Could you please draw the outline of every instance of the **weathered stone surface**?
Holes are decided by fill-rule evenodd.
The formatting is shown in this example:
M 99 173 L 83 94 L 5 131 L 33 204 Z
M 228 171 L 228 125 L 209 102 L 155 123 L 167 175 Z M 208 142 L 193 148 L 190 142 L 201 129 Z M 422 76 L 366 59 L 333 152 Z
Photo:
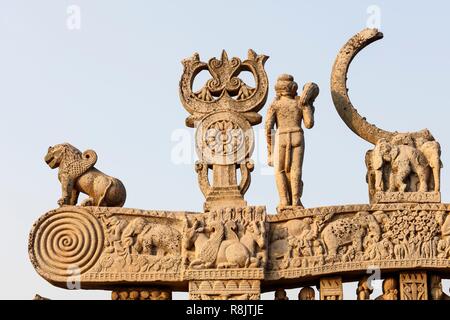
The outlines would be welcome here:
M 180 83 L 180 99 L 186 110 L 191 114 L 186 120 L 187 126 L 196 128 L 196 149 L 200 160 L 196 163 L 195 169 L 198 175 L 199 186 L 206 199 L 203 210 L 208 211 L 220 208 L 238 206 L 243 207 L 247 205 L 243 197 L 250 184 L 250 173 L 253 169 L 253 163 L 250 158 L 254 148 L 254 136 L 252 126 L 261 122 L 261 117 L 257 112 L 264 106 L 268 92 L 268 81 L 264 66 L 267 56 L 263 55 L 257 55 L 253 50 L 249 50 L 247 59 L 243 62 L 238 58 L 229 59 L 224 50 L 220 60 L 213 58 L 207 63 L 201 62 L 198 54 L 194 54 L 191 58 L 183 60 L 184 69 Z M 196 76 L 200 71 L 208 71 L 211 77 L 198 92 L 192 92 L 192 85 Z M 248 86 L 238 75 L 245 71 L 250 72 L 255 80 L 255 88 Z M 212 182 L 208 180 L 209 170 L 212 170 Z M 240 172 L 241 180 L 237 182 L 237 172 Z
M 264 207 L 228 208 L 206 213 L 149 211 L 121 208 L 72 207 L 66 206 L 49 212 L 36 223 L 30 235 L 30 256 L 35 267 L 42 276 L 58 286 L 65 287 L 74 275 L 79 275 L 82 287 L 99 287 L 127 281 L 134 285 L 156 281 L 171 282 L 175 288 L 183 287 L 184 280 L 249 279 L 267 281 L 289 279 L 293 281 L 318 279 L 322 276 L 360 272 L 362 277 L 370 266 L 376 265 L 385 270 L 406 270 L 419 267 L 430 270 L 450 270 L 450 205 L 446 204 L 387 204 L 370 206 L 327 207 L 301 210 L 296 217 L 280 220 L 278 215 L 266 215 Z M 309 211 L 316 212 L 311 217 L 304 214 Z
M 277 96 L 269 109 L 266 126 L 270 164 L 274 163 L 280 200 L 276 215 L 267 214 L 265 206 L 249 206 L 243 197 L 250 185 L 250 174 L 254 167 L 251 157 L 255 141 L 252 126 L 261 122 L 261 116 L 257 112 L 264 106 L 268 91 L 268 80 L 263 66 L 267 58 L 250 50 L 245 61 L 222 54 L 220 60 L 213 58 L 207 63 L 201 62 L 198 54 L 183 61 L 184 69 L 180 84 L 180 99 L 190 115 L 185 124 L 196 129 L 196 147 L 200 159 L 195 166 L 200 188 L 205 197 L 204 212 L 175 212 L 122 208 L 127 196 L 121 181 L 103 174 L 94 167 L 98 156 L 91 150 L 82 152 L 67 143 L 50 147 L 45 159 L 51 168 L 59 167 L 62 196 L 59 202 L 60 208 L 47 212 L 34 224 L 29 237 L 29 255 L 34 268 L 47 281 L 62 288 L 77 287 L 85 289 L 113 289 L 112 300 L 154 300 L 171 299 L 172 290 L 189 291 L 189 298 L 197 300 L 238 299 L 259 299 L 261 292 L 275 291 L 275 300 L 287 300 L 286 289 L 303 287 L 297 296 L 301 300 L 315 300 L 314 286 L 320 290 L 320 300 L 343 300 L 342 282 L 359 281 L 356 294 L 358 300 L 369 300 L 372 292 L 367 270 L 377 267 L 384 278 L 383 293 L 377 300 L 447 300 L 448 296 L 442 290 L 441 279 L 450 276 L 450 204 L 440 203 L 440 146 L 428 130 L 411 133 L 388 132 L 370 124 L 355 111 L 347 95 L 346 76 L 350 62 L 361 49 L 382 36 L 377 30 L 366 29 L 352 38 L 339 53 L 333 69 L 331 89 L 336 109 L 346 124 L 357 134 L 375 146 L 366 153 L 367 179 L 371 204 L 362 204 L 304 208 L 301 202 L 304 143 L 301 122 L 308 128 L 313 127 L 314 101 L 319 92 L 317 85 L 309 82 L 297 97 L 297 85 L 291 75 L 281 75 L 275 86 Z M 192 92 L 192 84 L 199 71 L 208 71 L 212 76 L 198 92 Z M 249 71 L 255 78 L 255 88 L 248 86 L 238 76 L 243 71 Z M 80 191 L 90 196 L 81 206 L 76 206 Z M 277 132 L 273 140 L 272 129 L 276 124 Z M 213 180 L 209 181 L 210 170 Z
M 44 160 L 52 169 L 59 168 L 58 173 L 58 178 L 61 184 L 62 190 L 62 196 L 58 201 L 59 206 L 68 205 L 77 205 L 78 197 L 80 192 L 87 194 L 89 198 L 83 201 L 82 206 L 123 207 L 126 197 L 126 191 L 121 181 L 115 178 L 106 175 L 94 167 L 97 161 L 97 153 L 93 150 L 87 150 L 81 153 L 78 149 L 67 143 L 50 146 Z
M 424 272 L 416 272 L 410 271 L 412 272 L 400 272 L 400 300 L 428 300 L 427 279 L 427 274 Z
M 123 288 L 112 291 L 111 298 L 113 300 L 172 300 L 172 292 L 169 290 L 154 288 Z
M 191 281 L 189 283 L 189 298 L 192 300 L 260 300 L 260 282 L 257 280 L 243 280 L 213 280 Z
M 275 99 L 268 109 L 265 127 L 268 150 L 268 162 L 270 166 L 274 166 L 275 172 L 276 183 L 280 199 L 279 209 L 288 206 L 297 206 L 302 207 L 301 198 L 303 190 L 302 171 L 305 144 L 303 130 L 301 124 L 304 123 L 305 127 L 309 129 L 313 127 L 314 123 L 314 108 L 313 104 L 319 93 L 319 87 L 314 83 L 308 83 L 304 86 L 303 91 L 299 97 L 297 94 L 298 86 L 292 75 L 284 74 L 278 77 L 275 87 L 276 95 Z M 275 134 L 273 133 L 275 125 L 277 129 Z
M 323 300 L 343 300 L 343 292 L 342 281 L 341 277 L 332 277 L 328 278 L 323 278 L 320 280 L 320 284 L 319 288 L 320 292 L 320 299 Z

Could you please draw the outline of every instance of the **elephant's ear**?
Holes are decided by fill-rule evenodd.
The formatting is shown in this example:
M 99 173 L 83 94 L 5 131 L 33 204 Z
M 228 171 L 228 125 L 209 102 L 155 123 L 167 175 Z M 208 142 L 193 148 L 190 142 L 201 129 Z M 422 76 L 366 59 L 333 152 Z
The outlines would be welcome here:
M 391 160 L 397 159 L 395 158 L 398 156 L 399 152 L 399 147 L 395 145 L 393 145 L 390 152 L 391 158 Z

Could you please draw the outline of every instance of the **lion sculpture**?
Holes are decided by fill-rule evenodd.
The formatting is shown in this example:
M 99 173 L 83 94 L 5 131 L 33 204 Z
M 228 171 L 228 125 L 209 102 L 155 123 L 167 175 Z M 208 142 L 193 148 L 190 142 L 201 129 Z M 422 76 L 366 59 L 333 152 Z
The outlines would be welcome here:
M 82 153 L 75 147 L 67 143 L 62 143 L 49 148 L 44 160 L 52 169 L 59 168 L 58 178 L 61 183 L 62 191 L 62 196 L 58 201 L 58 205 L 76 205 L 78 200 L 79 194 L 81 192 L 89 196 L 80 204 L 84 206 L 122 207 L 126 199 L 126 191 L 124 186 L 121 181 L 105 174 L 94 167 L 97 161 L 97 155 L 95 151 L 91 150 L 87 150 Z

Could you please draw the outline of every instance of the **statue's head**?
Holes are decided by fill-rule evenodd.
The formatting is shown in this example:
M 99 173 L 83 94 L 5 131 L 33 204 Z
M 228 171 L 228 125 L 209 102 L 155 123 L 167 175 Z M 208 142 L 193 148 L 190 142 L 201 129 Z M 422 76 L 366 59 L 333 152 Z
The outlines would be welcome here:
M 60 166 L 61 163 L 65 157 L 70 156 L 76 156 L 81 157 L 81 153 L 78 149 L 67 143 L 62 143 L 64 144 L 58 144 L 52 147 L 52 146 L 49 147 L 46 155 L 44 159 L 47 164 L 48 164 L 50 168 L 54 169 Z
M 398 281 L 394 278 L 386 278 L 383 282 L 383 294 L 390 300 L 397 300 L 398 296 Z
M 298 84 L 295 82 L 293 76 L 288 74 L 283 74 L 279 76 L 275 85 L 275 89 L 277 96 L 278 97 L 287 96 L 291 97 L 295 97 L 297 93 L 298 88 Z
M 380 139 L 377 144 L 378 149 L 380 154 L 384 161 L 390 162 L 392 160 L 391 153 L 392 149 L 392 145 L 385 139 Z
M 287 300 L 287 294 L 285 290 L 280 288 L 278 289 L 276 289 L 275 294 L 275 300 Z
M 301 289 L 298 296 L 299 300 L 315 300 L 315 292 L 313 288 L 309 287 L 305 287 Z

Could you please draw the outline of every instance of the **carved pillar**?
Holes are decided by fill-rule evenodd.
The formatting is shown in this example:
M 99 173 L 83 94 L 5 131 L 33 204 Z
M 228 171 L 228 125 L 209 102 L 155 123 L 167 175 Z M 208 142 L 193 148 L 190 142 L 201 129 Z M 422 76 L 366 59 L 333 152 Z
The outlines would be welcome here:
M 323 300 L 343 300 L 343 295 L 342 278 L 340 277 L 330 277 L 328 278 L 324 278 L 320 279 L 320 299 Z
M 189 281 L 189 299 L 192 300 L 260 300 L 260 280 L 202 280 L 200 281 Z
M 400 272 L 400 300 L 428 300 L 427 278 L 427 274 L 424 272 Z
M 172 291 L 166 289 L 150 288 L 120 288 L 112 291 L 111 299 L 114 300 L 172 300 Z

